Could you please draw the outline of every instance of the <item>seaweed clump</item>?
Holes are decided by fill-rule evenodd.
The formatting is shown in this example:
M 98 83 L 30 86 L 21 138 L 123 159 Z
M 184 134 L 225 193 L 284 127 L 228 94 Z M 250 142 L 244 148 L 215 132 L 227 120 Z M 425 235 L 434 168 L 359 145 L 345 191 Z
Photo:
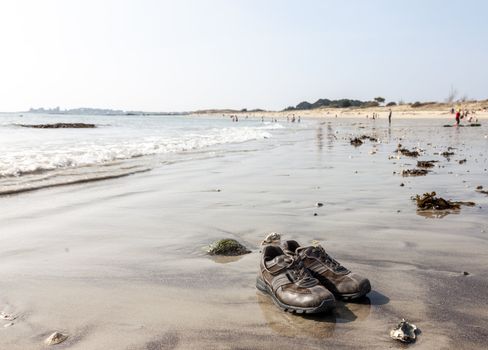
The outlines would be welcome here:
M 361 140 L 365 140 L 367 139 L 371 141 L 372 142 L 378 142 L 378 139 L 374 137 L 366 135 L 362 135 L 360 138 Z
M 210 246 L 206 252 L 210 255 L 236 256 L 251 253 L 247 248 L 234 239 L 223 239 L 216 241 L 212 244 Z
M 363 140 L 362 142 L 361 139 L 356 137 L 356 138 L 351 139 L 350 141 L 351 145 L 355 146 L 356 147 L 357 147 L 363 144 Z
M 419 152 L 415 150 L 416 151 L 411 151 L 405 148 L 404 149 L 400 143 L 397 148 L 397 152 L 401 153 L 403 155 L 410 157 L 417 157 L 421 154 Z
M 451 201 L 440 197 L 436 197 L 436 192 L 426 193 L 421 196 L 417 195 L 413 198 L 416 202 L 418 210 L 441 210 L 456 209 L 460 209 L 460 205 L 473 206 L 476 204 L 473 202 Z
M 433 160 L 429 160 L 427 161 L 417 161 L 417 167 L 422 168 L 430 168 L 434 167 L 434 163 L 438 161 Z
M 483 194 L 487 194 L 488 196 L 488 192 L 487 190 L 483 190 L 483 186 L 480 185 L 476 187 L 476 191 Z
M 78 123 L 55 123 L 53 124 L 18 124 L 19 126 L 29 128 L 54 129 L 63 128 L 96 128 L 96 124 Z
M 428 174 L 429 172 L 428 170 L 422 169 L 408 169 L 402 171 L 402 176 L 424 176 Z
M 441 153 L 439 154 L 445 157 L 448 158 L 456 153 L 452 152 L 446 151 Z

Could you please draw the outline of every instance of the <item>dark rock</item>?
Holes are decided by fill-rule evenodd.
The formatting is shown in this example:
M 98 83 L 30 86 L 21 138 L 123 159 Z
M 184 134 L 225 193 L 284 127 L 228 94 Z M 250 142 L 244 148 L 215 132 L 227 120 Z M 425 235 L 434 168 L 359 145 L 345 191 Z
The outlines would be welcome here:
M 207 253 L 211 255 L 236 256 L 250 253 L 250 251 L 244 246 L 234 239 L 222 239 L 215 242 L 208 248 Z
M 467 159 L 463 159 L 458 161 L 459 164 L 463 164 L 467 162 Z
M 77 123 L 57 123 L 53 124 L 17 124 L 22 127 L 33 128 L 51 129 L 64 128 L 95 128 L 96 126 L 95 124 Z
M 467 276 L 471 274 L 470 273 L 466 271 L 465 272 L 464 270 L 463 275 Z
M 400 187 L 404 187 L 405 185 L 406 184 L 402 183 L 401 182 Z
M 320 202 L 317 202 L 316 205 L 318 207 L 322 207 L 324 204 Z

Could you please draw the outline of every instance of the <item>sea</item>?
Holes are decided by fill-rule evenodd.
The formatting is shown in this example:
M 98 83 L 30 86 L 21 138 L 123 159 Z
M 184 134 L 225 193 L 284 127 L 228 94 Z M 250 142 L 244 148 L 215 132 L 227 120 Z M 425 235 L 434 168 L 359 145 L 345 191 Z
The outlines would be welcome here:
M 278 133 L 286 132 L 286 124 L 264 121 L 259 118 L 241 118 L 238 122 L 234 122 L 227 116 L 121 115 L 72 115 L 25 113 L 0 113 L 0 195 L 13 194 L 48 187 L 121 177 L 149 170 L 169 163 L 219 155 L 228 150 L 229 145 L 253 141 L 264 143 Z M 21 125 L 48 124 L 55 123 L 84 123 L 95 124 L 96 128 L 69 128 L 49 129 L 24 127 Z

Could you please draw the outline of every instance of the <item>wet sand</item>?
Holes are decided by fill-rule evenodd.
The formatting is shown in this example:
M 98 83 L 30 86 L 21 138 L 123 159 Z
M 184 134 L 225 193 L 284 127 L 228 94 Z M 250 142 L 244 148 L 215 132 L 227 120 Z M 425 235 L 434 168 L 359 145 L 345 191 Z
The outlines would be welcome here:
M 0 324 L 0 349 L 43 349 L 43 340 L 56 329 L 70 335 L 67 341 L 54 347 L 62 349 L 284 349 L 362 348 L 367 349 L 406 348 L 389 338 L 389 330 L 405 317 L 423 331 L 411 349 L 480 349 L 488 344 L 487 267 L 488 261 L 488 196 L 474 191 L 479 184 L 488 189 L 488 128 L 441 128 L 445 120 L 395 121 L 390 129 L 383 120 L 309 120 L 295 130 L 264 142 L 250 142 L 231 146 L 225 155 L 174 163 L 128 177 L 0 197 L 0 310 L 17 316 L 12 327 L 5 328 Z M 303 317 L 284 313 L 254 287 L 259 257 L 259 243 L 271 230 L 305 243 L 317 238 L 339 262 L 370 279 L 374 290 L 361 302 L 339 302 L 336 310 L 330 315 Z M 411 196 L 433 190 L 443 197 L 457 200 L 474 201 L 477 205 L 439 216 L 417 212 Z M 205 255 L 202 247 L 221 237 L 237 238 L 253 251 L 240 258 L 211 259 Z M 425 150 L 418 160 L 440 160 L 426 177 L 401 177 L 401 170 L 415 167 L 417 158 L 397 157 L 394 151 L 399 143 L 410 149 L 419 147 Z M 368 141 L 356 149 L 348 138 L 365 134 L 381 139 L 376 145 Z M 456 148 L 450 160 L 437 154 L 450 146 Z M 315 207 L 316 202 L 324 202 L 324 207 Z

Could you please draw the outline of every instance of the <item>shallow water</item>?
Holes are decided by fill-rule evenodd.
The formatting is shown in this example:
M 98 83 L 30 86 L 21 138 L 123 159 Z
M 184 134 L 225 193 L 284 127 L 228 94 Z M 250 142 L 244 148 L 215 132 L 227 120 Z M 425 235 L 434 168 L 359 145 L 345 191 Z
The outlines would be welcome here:
M 488 260 L 488 196 L 475 191 L 478 184 L 487 187 L 487 128 L 441 128 L 445 120 L 396 120 L 391 128 L 382 120 L 310 120 L 299 126 L 286 125 L 267 139 L 225 145 L 223 152 L 166 163 L 130 177 L 48 189 L 0 198 L 0 310 L 19 315 L 13 327 L 0 328 L 2 343 L 8 349 L 39 349 L 43 339 L 56 329 L 71 335 L 65 346 L 71 349 L 166 349 L 295 348 L 404 348 L 389 338 L 389 331 L 404 317 L 423 330 L 414 348 L 478 349 L 488 342 L 486 292 L 488 281 L 485 271 Z M 329 253 L 347 267 L 370 278 L 374 291 L 358 303 L 340 303 L 332 314 L 305 318 L 284 313 L 254 287 L 259 258 L 259 243 L 269 231 L 280 231 L 285 237 L 307 243 L 318 238 Z M 410 196 L 434 190 L 444 198 L 475 201 L 476 205 L 440 217 L 417 211 Z M 221 237 L 237 238 L 253 251 L 239 259 L 210 259 L 201 248 Z M 420 160 L 440 160 L 426 177 L 401 177 L 400 170 L 415 167 L 416 159 L 396 155 L 397 144 L 423 149 Z M 348 139 L 364 134 L 380 138 L 378 145 L 367 141 L 355 149 Z M 436 154 L 450 147 L 456 148 L 450 160 Z

